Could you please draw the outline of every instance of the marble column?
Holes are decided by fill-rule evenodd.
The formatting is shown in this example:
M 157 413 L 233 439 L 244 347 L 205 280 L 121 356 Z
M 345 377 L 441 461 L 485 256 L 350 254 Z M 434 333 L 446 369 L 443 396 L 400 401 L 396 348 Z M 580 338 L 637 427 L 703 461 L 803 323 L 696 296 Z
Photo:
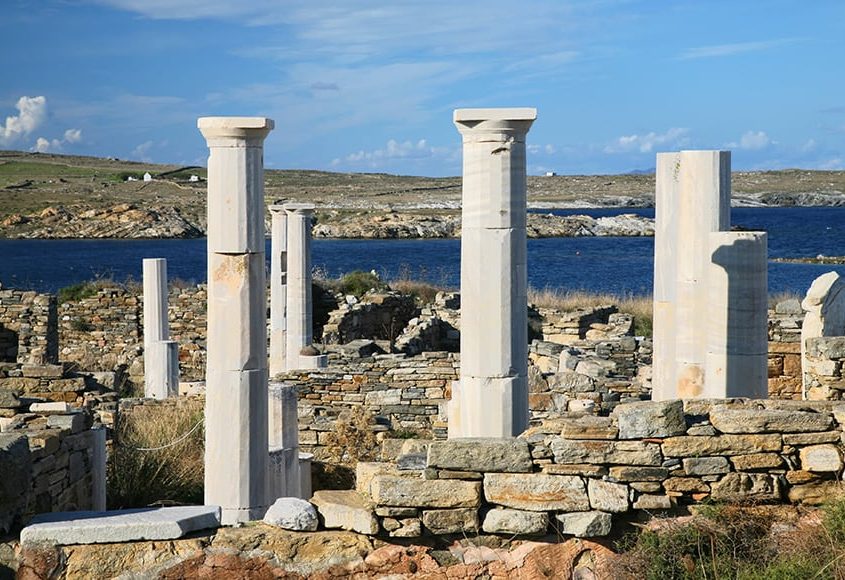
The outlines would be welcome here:
M 653 321 L 653 332 L 652 399 L 658 401 L 675 398 L 675 325 L 677 262 L 677 247 L 676 249 L 679 187 L 680 152 L 657 153 L 656 172 L 654 254 Z
M 461 365 L 460 380 L 454 384 L 449 409 L 449 437 L 515 437 L 528 427 L 527 338 L 526 160 L 525 136 L 536 118 L 536 108 L 511 109 L 459 109 L 454 111 L 454 122 L 463 139 L 462 230 L 461 251 Z
M 165 259 L 156 258 L 154 259 L 143 259 L 143 300 L 145 397 L 162 399 L 178 395 L 179 378 L 178 369 L 178 344 L 169 340 L 168 301 L 167 263 Z
M 716 232 L 709 234 L 709 248 L 710 262 L 707 274 L 708 291 L 706 337 L 707 343 L 704 398 L 746 397 L 751 398 L 768 398 L 768 298 L 767 275 L 767 234 L 763 232 L 744 232 Z
M 263 141 L 275 125 L 271 119 L 257 117 L 207 117 L 198 119 L 198 126 L 210 149 L 208 164 L 208 298 L 205 433 L 205 504 L 221 506 L 224 526 L 262 518 L 268 504 L 268 378 L 263 168 Z
M 271 382 L 269 386 L 269 439 L 270 455 L 269 462 L 270 477 L 269 504 L 281 497 L 301 497 L 298 431 L 297 396 L 295 386 Z
M 297 370 L 321 368 L 326 367 L 326 356 L 315 353 L 306 354 L 301 351 L 312 346 L 312 288 L 311 265 L 311 221 L 315 205 L 308 203 L 289 203 L 284 205 L 287 216 L 287 284 L 286 300 L 287 334 L 286 362 L 287 370 Z
M 271 216 L 270 320 L 269 370 L 271 378 L 287 369 L 286 356 L 287 342 L 286 338 L 287 264 L 287 215 L 282 205 L 271 205 L 269 208 Z

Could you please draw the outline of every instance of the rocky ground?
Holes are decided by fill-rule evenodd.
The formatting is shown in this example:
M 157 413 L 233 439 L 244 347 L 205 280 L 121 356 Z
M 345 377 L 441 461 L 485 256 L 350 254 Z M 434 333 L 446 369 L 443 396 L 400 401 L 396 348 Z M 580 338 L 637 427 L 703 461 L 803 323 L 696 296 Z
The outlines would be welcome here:
M 206 173 L 204 168 L 146 164 L 109 159 L 4 151 L 0 151 L 0 238 L 54 238 L 195 237 L 204 235 L 206 224 Z M 449 237 L 459 235 L 460 177 L 439 178 L 294 170 L 266 170 L 265 191 L 268 203 L 284 200 L 308 201 L 316 204 L 318 228 L 314 234 L 323 237 Z M 602 176 L 528 176 L 528 206 L 534 209 L 615 207 L 647 207 L 653 205 L 654 175 L 633 174 Z M 733 203 L 740 206 L 845 205 L 845 171 L 786 170 L 763 172 L 739 172 L 733 174 Z M 537 214 L 529 222 L 529 235 L 535 237 L 575 235 L 648 235 L 649 225 L 641 219 L 604 220 L 555 218 Z M 141 178 L 148 171 L 154 179 L 146 183 Z

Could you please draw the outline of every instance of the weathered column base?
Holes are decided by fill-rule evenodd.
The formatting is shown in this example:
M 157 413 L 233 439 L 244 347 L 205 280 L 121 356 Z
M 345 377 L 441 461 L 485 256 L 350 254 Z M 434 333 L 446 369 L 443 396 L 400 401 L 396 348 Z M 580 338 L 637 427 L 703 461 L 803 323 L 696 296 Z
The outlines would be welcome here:
M 179 382 L 179 346 L 176 341 L 168 340 L 152 342 L 145 354 L 145 372 L 149 373 L 145 386 L 145 398 L 163 399 L 178 396 Z
M 308 500 L 312 497 L 312 463 L 314 455 L 310 453 L 299 452 L 298 457 L 299 461 L 300 483 L 300 498 Z
M 464 377 L 452 383 L 452 396 L 448 410 L 448 438 L 483 437 L 499 438 L 508 437 L 516 437 L 528 428 L 529 409 L 527 405 L 528 395 L 528 386 L 527 377 Z
M 297 448 L 276 448 L 269 451 L 269 488 L 271 496 L 267 502 L 271 504 L 277 499 L 283 497 L 302 497 L 299 452 Z

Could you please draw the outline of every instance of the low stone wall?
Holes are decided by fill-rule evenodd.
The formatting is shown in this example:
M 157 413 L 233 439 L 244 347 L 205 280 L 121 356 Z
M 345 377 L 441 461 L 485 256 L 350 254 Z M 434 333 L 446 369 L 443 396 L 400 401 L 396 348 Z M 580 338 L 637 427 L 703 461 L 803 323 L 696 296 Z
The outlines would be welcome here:
M 105 486 L 105 475 L 101 465 L 98 469 L 96 456 L 98 445 L 105 454 L 105 438 L 101 432 L 91 429 L 91 415 L 86 412 L 70 410 L 61 403 L 33 404 L 27 412 L 14 415 L 21 420 L 12 430 L 7 423 L 0 434 L 0 527 L 0 531 L 7 531 L 26 524 L 33 515 L 46 512 L 101 509 L 104 505 L 95 506 L 95 477 L 101 477 L 100 485 Z M 101 486 L 100 492 L 104 501 L 105 488 Z
M 802 399 L 801 340 L 801 332 L 804 316 L 799 300 L 791 299 L 779 303 L 768 312 L 768 392 L 769 398 L 798 400 Z
M 5 289 L 0 284 L 0 362 L 17 362 L 35 364 L 56 363 L 58 354 L 57 307 L 55 296 L 28 291 Z
M 640 510 L 653 512 L 706 501 L 729 502 L 786 502 L 816 505 L 839 491 L 843 465 L 843 427 L 845 408 L 842 404 L 775 401 L 685 401 L 621 403 L 610 417 L 575 415 L 546 421 L 513 440 L 476 439 L 407 443 L 393 462 L 358 464 L 357 488 L 359 505 L 358 524 L 371 518 L 370 533 L 396 537 L 411 537 L 427 534 L 461 534 L 482 532 L 518 535 L 545 534 L 549 529 L 583 538 L 610 534 L 616 516 Z M 321 512 L 335 508 L 316 503 Z

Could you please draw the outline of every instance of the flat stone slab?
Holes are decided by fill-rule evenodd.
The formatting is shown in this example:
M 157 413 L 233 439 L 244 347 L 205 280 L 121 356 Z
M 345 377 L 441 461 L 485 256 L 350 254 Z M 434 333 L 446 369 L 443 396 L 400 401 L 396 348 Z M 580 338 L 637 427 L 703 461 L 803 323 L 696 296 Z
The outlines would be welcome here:
M 31 524 L 21 531 L 21 543 L 46 542 L 62 545 L 127 542 L 127 541 L 177 539 L 192 531 L 220 527 L 221 508 L 217 506 L 181 506 L 173 507 L 130 509 L 100 512 L 88 511 L 47 513 L 34 517 Z

